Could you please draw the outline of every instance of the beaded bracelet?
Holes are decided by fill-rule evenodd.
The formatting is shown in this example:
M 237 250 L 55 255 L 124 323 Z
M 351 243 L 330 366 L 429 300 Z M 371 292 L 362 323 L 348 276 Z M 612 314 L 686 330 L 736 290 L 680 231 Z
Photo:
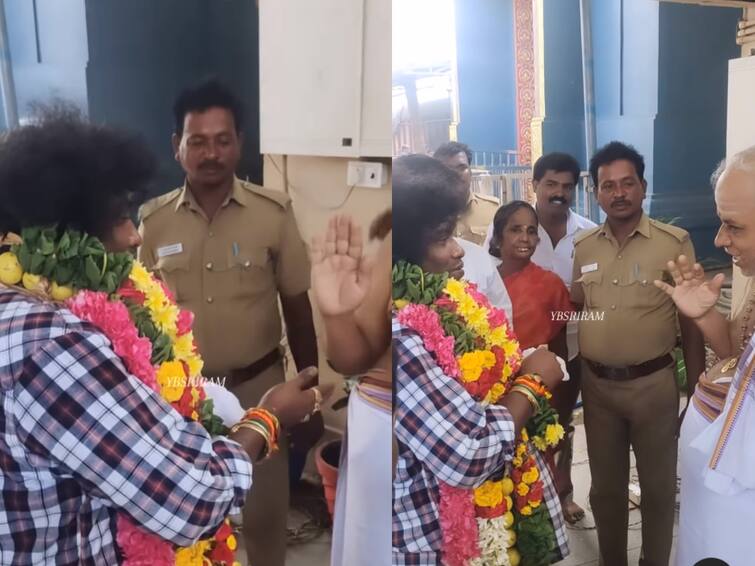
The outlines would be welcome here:
M 277 441 L 279 436 L 278 430 L 276 429 L 274 424 L 268 419 L 260 415 L 252 414 L 245 419 L 246 422 L 251 422 L 256 423 L 268 430 L 273 441 Z
M 518 377 L 514 380 L 514 385 L 522 385 L 527 387 L 537 396 L 541 396 L 547 399 L 551 399 L 551 394 L 546 385 L 542 381 L 535 378 L 536 373 L 532 375 L 526 374 Z
M 268 423 L 271 428 L 277 435 L 280 430 L 280 423 L 278 418 L 273 413 L 266 409 L 258 407 L 255 407 L 247 410 L 241 420 L 248 420 L 254 418 L 258 418 Z
M 547 387 L 543 381 L 542 377 L 540 374 L 534 373 L 530 373 L 532 374 L 524 374 L 527 375 L 533 379 L 538 383 L 542 384 L 543 386 Z
M 268 457 L 274 452 L 275 448 L 271 442 L 271 438 L 269 433 L 263 426 L 258 423 L 249 421 L 243 421 L 235 425 L 231 430 L 232 433 L 237 432 L 242 429 L 252 430 L 262 436 L 265 441 L 261 454 L 259 455 L 259 459 L 262 460 Z
M 231 433 L 234 433 L 243 428 L 254 431 L 261 435 L 265 441 L 265 446 L 262 454 L 262 458 L 267 458 L 273 455 L 279 449 L 278 440 L 280 433 L 280 425 L 276 416 L 266 409 L 257 408 L 247 410 L 241 421 L 231 428 Z
M 519 386 L 524 387 L 531 391 L 536 398 L 545 397 L 543 398 L 549 399 L 551 396 L 547 389 L 542 386 L 535 383 L 531 380 L 527 379 L 521 379 L 517 378 L 514 382 L 514 384 Z
M 262 423 L 270 431 L 272 440 L 276 443 L 280 435 L 280 424 L 278 418 L 271 412 L 262 408 L 254 408 L 247 410 L 242 419 L 245 421 L 254 421 Z
M 525 381 L 529 383 L 536 389 L 548 390 L 547 386 L 544 383 L 538 374 L 524 374 L 515 378 L 515 382 L 520 381 Z
M 515 392 L 520 394 L 524 396 L 530 404 L 533 410 L 533 414 L 537 413 L 539 409 L 539 403 L 536 397 L 531 390 L 526 387 L 522 385 L 515 385 L 511 388 L 510 392 Z
M 550 393 L 545 389 L 541 386 L 539 386 L 531 381 L 527 380 L 515 380 L 514 384 L 526 387 L 534 394 L 538 397 L 545 397 L 546 399 L 550 398 Z

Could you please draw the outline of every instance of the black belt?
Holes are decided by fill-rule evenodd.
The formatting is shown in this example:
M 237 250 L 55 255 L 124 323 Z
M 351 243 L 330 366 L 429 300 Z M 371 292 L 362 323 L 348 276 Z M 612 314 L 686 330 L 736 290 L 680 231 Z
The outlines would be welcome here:
M 583 358 L 594 374 L 600 378 L 618 381 L 623 381 L 630 380 L 646 376 L 666 367 L 674 362 L 674 358 L 669 353 L 637 365 L 618 367 L 605 366 L 605 365 Z
M 245 367 L 231 371 L 231 383 L 228 387 L 232 387 L 241 383 L 252 379 L 260 374 L 278 362 L 282 358 L 281 349 L 277 347 L 272 350 L 251 364 Z

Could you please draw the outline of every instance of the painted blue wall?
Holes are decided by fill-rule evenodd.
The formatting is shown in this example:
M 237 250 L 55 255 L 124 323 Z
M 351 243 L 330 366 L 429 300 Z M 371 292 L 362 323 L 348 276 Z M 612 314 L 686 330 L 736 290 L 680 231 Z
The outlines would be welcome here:
M 513 0 L 455 0 L 457 49 L 460 120 L 458 134 L 459 140 L 476 150 L 499 151 L 517 149 L 516 127 L 515 70 L 513 27 Z
M 596 115 L 596 143 L 598 148 L 615 139 L 633 145 L 644 157 L 646 165 L 645 177 L 648 183 L 648 197 L 644 203 L 646 210 L 650 209 L 654 188 L 653 160 L 654 138 L 654 123 L 657 105 L 658 67 L 658 0 L 602 0 L 592 3 L 592 26 Z
M 148 0 L 132 0 L 126 3 L 115 0 L 87 1 L 87 26 L 89 30 L 90 58 L 87 76 L 90 113 L 93 119 L 126 128 L 138 128 L 159 160 L 158 192 L 165 192 L 169 186 L 179 184 L 181 174 L 180 169 L 172 156 L 170 138 L 173 128 L 171 108 L 174 97 L 181 87 L 197 80 L 196 74 L 207 74 L 207 56 L 203 41 L 197 41 L 196 32 L 209 16 L 207 7 L 199 0 L 152 2 Z
M 645 208 L 653 217 L 678 218 L 677 223 L 691 232 L 700 257 L 716 257 L 712 242 L 717 223 L 708 178 L 725 150 L 727 60 L 739 56 L 734 36 L 740 10 L 662 3 L 652 0 L 601 0 L 592 2 L 592 24 L 597 146 L 616 139 L 632 145 L 645 157 L 648 188 Z M 573 153 L 585 167 L 579 14 L 579 0 L 544 0 L 544 38 L 546 115 L 543 127 L 543 151 L 567 151 Z
M 543 5 L 545 118 L 543 122 L 543 153 L 558 151 L 568 153 L 575 156 L 584 170 L 588 164 L 585 158 L 584 135 L 583 85 L 582 79 L 579 0 L 544 0 Z
M 660 8 L 659 29 L 659 74 L 658 109 L 654 132 L 655 141 L 654 152 L 656 197 L 653 201 L 651 212 L 655 215 L 669 217 L 682 216 L 682 225 L 691 232 L 699 257 L 721 256 L 714 249 L 712 242 L 718 223 L 709 179 L 717 164 L 725 156 L 728 59 L 739 57 L 740 50 L 735 41 L 736 26 L 741 13 L 740 9 L 702 7 L 663 3 Z
M 160 160 L 156 192 L 165 192 L 183 181 L 183 173 L 174 159 L 170 141 L 174 128 L 172 105 L 178 91 L 211 75 L 217 76 L 229 84 L 245 105 L 245 143 L 238 173 L 260 184 L 262 176 L 262 161 L 259 154 L 258 19 L 254 0 L 161 0 L 157 3 L 153 0 L 88 0 L 86 17 L 89 34 L 90 61 L 87 73 L 90 114 L 94 119 L 126 127 L 138 128 Z

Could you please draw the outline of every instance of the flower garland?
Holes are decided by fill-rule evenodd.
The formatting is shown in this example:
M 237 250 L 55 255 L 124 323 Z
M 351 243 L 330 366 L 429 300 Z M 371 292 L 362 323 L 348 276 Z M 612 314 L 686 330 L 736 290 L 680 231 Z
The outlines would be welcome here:
M 164 284 L 155 278 L 138 262 L 124 254 L 107 254 L 96 239 L 71 230 L 60 232 L 52 228 L 25 230 L 12 247 L 12 251 L 0 254 L 0 282 L 13 286 L 22 283 L 25 290 L 43 298 L 63 302 L 76 316 L 97 326 L 110 341 L 114 350 L 130 373 L 159 394 L 185 418 L 201 422 L 211 434 L 227 433 L 220 418 L 213 414 L 212 400 L 207 399 L 200 382 L 203 361 L 197 351 L 192 331 L 193 313 L 178 308 L 173 296 Z M 211 539 L 200 541 L 191 547 L 175 549 L 170 543 L 141 529 L 123 514 L 118 514 L 116 540 L 123 554 L 125 566 L 157 565 L 196 566 L 214 565 L 241 566 L 233 557 L 237 542 L 227 518 Z M 27 271 L 24 264 L 31 268 L 36 253 L 46 252 L 46 256 L 55 259 L 66 255 L 72 242 L 87 242 L 89 247 L 80 251 L 90 254 L 83 262 L 77 253 L 68 253 L 66 264 L 37 261 L 36 266 L 53 276 L 63 266 L 74 265 L 67 280 L 81 284 L 84 288 L 67 287 L 44 275 Z M 99 254 L 103 265 L 118 266 L 107 274 L 107 281 L 93 285 L 98 276 L 90 267 L 88 274 L 78 276 L 75 268 L 77 260 L 85 267 L 93 254 Z M 29 241 L 38 245 L 29 249 Z M 51 288 L 56 290 L 55 296 L 50 294 Z
M 444 563 L 450 566 L 507 566 L 547 564 L 555 546 L 555 534 L 547 511 L 542 504 L 545 487 L 533 453 L 556 445 L 563 435 L 557 416 L 545 398 L 541 398 L 539 411 L 522 430 L 516 447 L 511 469 L 471 490 L 440 484 L 440 520 L 443 536 Z M 503 310 L 493 307 L 473 283 L 448 278 L 446 274 L 425 274 L 420 267 L 402 261 L 393 267 L 393 298 L 399 322 L 416 331 L 445 374 L 456 379 L 483 406 L 498 402 L 508 391 L 521 364 L 522 354 Z

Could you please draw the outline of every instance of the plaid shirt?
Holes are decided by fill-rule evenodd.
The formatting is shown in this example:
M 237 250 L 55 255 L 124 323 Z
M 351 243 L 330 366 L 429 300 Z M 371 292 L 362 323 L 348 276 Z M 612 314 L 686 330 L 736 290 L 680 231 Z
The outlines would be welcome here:
M 443 373 L 416 333 L 398 323 L 394 317 L 393 326 L 396 400 L 395 405 L 395 429 L 399 453 L 394 485 L 393 536 L 393 562 L 395 566 L 441 564 L 442 533 L 439 518 L 439 481 L 457 487 L 470 488 L 476 487 L 500 471 L 512 459 L 516 444 L 514 423 L 508 409 L 494 405 L 483 407 L 456 381 Z M 538 454 L 538 466 L 542 473 L 544 486 L 544 500 L 556 532 L 559 560 L 568 554 L 567 536 L 562 520 L 560 503 L 547 467 Z
M 154 392 L 128 373 L 106 339 L 93 325 L 83 322 L 65 309 L 59 310 L 13 291 L 1 291 L 0 296 L 0 478 L 0 565 L 109 565 L 121 562 L 115 541 L 116 514 L 123 511 L 146 530 L 183 547 L 216 528 L 227 514 L 238 512 L 251 485 L 251 464 L 245 452 L 234 441 L 210 438 L 201 425 L 184 419 Z

